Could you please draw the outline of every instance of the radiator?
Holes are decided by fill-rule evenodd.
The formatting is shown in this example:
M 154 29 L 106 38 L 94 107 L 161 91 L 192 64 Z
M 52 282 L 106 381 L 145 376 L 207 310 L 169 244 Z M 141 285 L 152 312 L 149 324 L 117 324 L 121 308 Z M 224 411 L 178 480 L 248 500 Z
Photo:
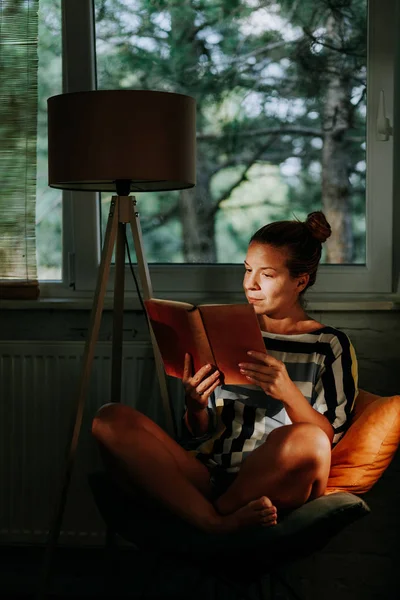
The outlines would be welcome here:
M 36 342 L 28 341 L 8 342 L 0 341 L 0 543 L 45 543 L 59 489 L 76 397 L 84 346 L 83 342 Z M 80 438 L 59 541 L 60 545 L 98 545 L 104 542 L 105 528 L 92 499 L 87 480 L 88 473 L 101 467 L 98 450 L 90 432 L 91 421 L 98 407 L 110 401 L 111 359 L 111 342 L 99 342 L 96 346 L 89 391 L 86 401 Z M 151 346 L 144 342 L 125 342 L 123 352 L 122 381 L 122 402 L 133 406 L 164 426 L 163 412 L 154 367 Z M 182 409 L 182 393 L 180 380 L 169 380 L 169 386 L 177 415 Z

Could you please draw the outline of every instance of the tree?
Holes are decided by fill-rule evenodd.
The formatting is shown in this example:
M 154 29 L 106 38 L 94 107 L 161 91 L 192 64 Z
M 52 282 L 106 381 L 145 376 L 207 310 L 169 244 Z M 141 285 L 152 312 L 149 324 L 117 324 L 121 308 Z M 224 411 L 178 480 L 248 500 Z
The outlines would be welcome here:
M 350 181 L 352 176 L 359 180 L 359 163 L 365 160 L 365 127 L 364 114 L 358 109 L 365 104 L 366 83 L 366 2 L 358 0 L 322 0 L 312 11 L 307 4 L 301 4 L 291 19 L 301 26 L 305 37 L 299 48 L 298 59 L 296 63 L 298 81 L 305 81 L 304 92 L 307 97 L 314 97 L 317 102 L 323 142 L 321 163 L 322 205 L 334 232 L 327 244 L 328 263 L 351 263 L 354 258 L 354 239 L 351 220 L 352 209 L 351 202 L 352 187 Z M 366 183 L 362 179 L 361 184 L 364 192 Z
M 168 254 L 171 260 L 212 263 L 225 260 L 225 247 L 236 248 L 241 255 L 253 228 L 269 220 L 304 216 L 312 210 L 323 208 L 332 224 L 334 233 L 327 247 L 327 262 L 362 262 L 364 257 L 365 171 L 366 0 L 271 1 L 234 0 L 96 0 L 96 27 L 99 87 L 156 89 L 190 94 L 196 98 L 198 131 L 198 176 L 195 190 L 146 196 L 142 212 L 142 224 L 151 259 L 158 261 Z M 60 90 L 54 88 L 55 80 L 60 81 L 60 1 L 42 0 L 41 61 L 39 98 L 44 99 Z M 42 256 L 49 265 L 58 261 L 61 252 L 60 221 L 53 209 L 60 199 L 49 195 L 38 210 L 38 227 Z M 41 100 L 39 107 L 38 162 L 45 166 L 46 104 Z M 238 217 L 223 225 L 221 216 L 229 211 Z M 247 212 L 238 206 L 241 200 Z
M 39 41 L 38 56 L 39 60 L 38 83 L 37 180 L 36 215 L 36 226 L 38 269 L 40 278 L 47 279 L 61 279 L 62 251 L 62 194 L 60 190 L 56 190 L 48 187 L 47 114 L 47 99 L 53 95 L 60 94 L 62 90 L 61 43 L 61 0 L 40 0 L 39 21 Z
M 178 200 L 148 226 L 147 231 L 180 215 L 185 262 L 216 262 L 215 223 L 221 204 L 240 186 L 251 178 L 252 167 L 257 164 L 281 166 L 292 162 L 292 173 L 285 178 L 289 189 L 288 197 L 302 213 L 322 206 L 332 224 L 333 234 L 327 249 L 327 262 L 353 262 L 354 256 L 351 211 L 352 206 L 350 178 L 355 176 L 362 195 L 364 182 L 360 164 L 365 160 L 364 113 L 366 62 L 366 0 L 280 1 L 248 2 L 244 0 L 138 0 L 131 2 L 120 0 L 103 0 L 97 3 L 99 81 L 101 87 L 134 87 L 166 90 L 190 94 L 196 98 L 198 126 L 198 175 L 196 189 L 179 193 Z M 216 196 L 213 192 L 213 179 L 228 168 L 236 168 L 236 178 Z M 287 201 L 276 218 L 290 217 L 292 211 Z M 362 201 L 356 204 L 359 213 L 363 211 Z M 268 19 L 276 21 L 273 27 Z

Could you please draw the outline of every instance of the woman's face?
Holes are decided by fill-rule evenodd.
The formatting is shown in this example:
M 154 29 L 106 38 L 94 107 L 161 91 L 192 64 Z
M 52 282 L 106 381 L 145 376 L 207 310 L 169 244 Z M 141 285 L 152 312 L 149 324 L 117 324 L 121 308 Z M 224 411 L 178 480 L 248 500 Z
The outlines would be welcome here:
M 298 303 L 299 294 L 304 288 L 309 280 L 307 275 L 292 279 L 286 266 L 287 255 L 283 249 L 279 249 L 269 245 L 253 242 L 249 245 L 245 261 L 245 272 L 243 284 L 248 302 L 253 304 L 256 314 L 264 314 L 276 318 L 284 318 L 290 316 L 290 312 Z

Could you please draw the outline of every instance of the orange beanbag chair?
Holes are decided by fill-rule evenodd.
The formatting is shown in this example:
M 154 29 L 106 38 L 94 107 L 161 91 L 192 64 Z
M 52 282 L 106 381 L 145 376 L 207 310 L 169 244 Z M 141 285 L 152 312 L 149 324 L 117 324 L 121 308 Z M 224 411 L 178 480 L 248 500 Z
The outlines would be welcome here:
M 393 458 L 400 442 L 400 395 L 384 397 L 360 390 L 353 408 L 350 427 L 332 451 L 331 467 L 327 487 L 325 494 L 343 491 L 359 494 L 367 492 L 381 476 Z

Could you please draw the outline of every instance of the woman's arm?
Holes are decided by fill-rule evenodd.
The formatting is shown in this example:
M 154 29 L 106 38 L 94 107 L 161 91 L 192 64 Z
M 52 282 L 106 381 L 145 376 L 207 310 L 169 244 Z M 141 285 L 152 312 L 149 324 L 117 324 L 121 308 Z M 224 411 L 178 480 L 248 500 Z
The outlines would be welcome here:
M 304 396 L 293 382 L 293 388 L 286 400 L 282 399 L 289 417 L 293 423 L 303 422 L 316 424 L 326 433 L 331 443 L 332 443 L 334 435 L 334 431 L 332 426 L 327 417 L 320 413 L 312 407 Z
M 259 363 L 244 363 L 239 365 L 241 372 L 245 374 L 250 381 L 258 385 L 269 395 L 283 402 L 289 416 L 293 422 L 304 422 L 315 423 L 326 432 L 331 442 L 336 443 L 340 438 L 347 426 L 347 422 L 357 393 L 357 361 L 353 346 L 348 338 L 344 333 L 340 332 L 332 340 L 332 352 L 329 359 L 325 361 L 315 386 L 313 405 L 311 405 L 290 378 L 287 372 L 285 364 L 270 355 L 252 351 L 248 352 L 250 357 L 256 359 Z
M 358 390 L 358 366 L 355 351 L 347 335 L 339 331 L 331 341 L 331 356 L 326 358 L 315 385 L 313 404 L 313 408 L 320 413 L 324 414 L 331 424 L 334 431 L 333 443 L 336 444 L 347 429 L 350 416 Z
M 187 406 L 184 416 L 184 421 L 187 428 L 191 434 L 195 437 L 201 437 L 207 433 L 209 429 L 209 414 L 207 408 L 207 406 L 199 411 L 195 411 L 191 410 Z

